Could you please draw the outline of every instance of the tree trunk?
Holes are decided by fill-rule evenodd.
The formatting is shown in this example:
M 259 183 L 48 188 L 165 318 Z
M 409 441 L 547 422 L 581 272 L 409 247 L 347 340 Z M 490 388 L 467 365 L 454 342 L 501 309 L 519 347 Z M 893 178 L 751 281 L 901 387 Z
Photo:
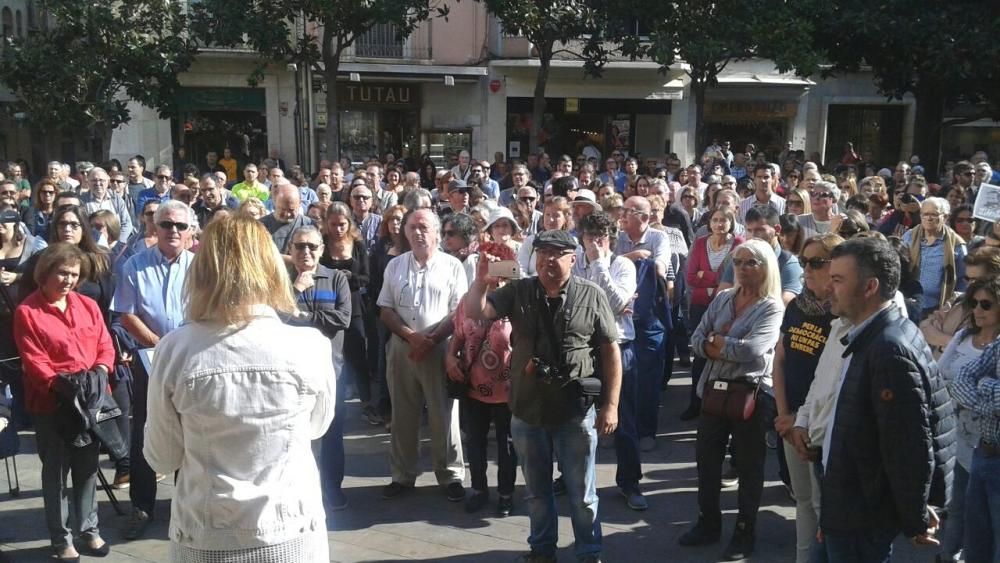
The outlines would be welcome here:
M 695 107 L 695 127 L 694 125 L 696 150 L 694 157 L 694 161 L 700 163 L 700 159 L 703 152 L 707 146 L 707 142 L 705 138 L 706 132 L 704 123 L 705 95 L 707 88 L 707 84 L 703 78 L 696 78 L 692 77 L 691 89 Z
M 533 153 L 537 152 L 540 146 L 540 134 L 542 127 L 546 108 L 545 91 L 549 76 L 553 45 L 552 40 L 541 44 L 536 44 L 540 63 L 535 84 L 531 127 L 529 141 L 529 151 Z
M 920 163 L 924 168 L 925 176 L 929 182 L 937 182 L 940 170 L 940 161 L 942 141 L 942 124 L 944 116 L 944 99 L 942 94 L 936 89 L 929 87 L 916 87 L 913 92 L 916 103 L 913 151 L 920 159 Z
M 103 122 L 94 125 L 94 131 L 100 140 L 100 154 L 97 162 L 102 163 L 107 163 L 110 159 L 110 150 L 113 132 L 113 129 L 105 123 Z

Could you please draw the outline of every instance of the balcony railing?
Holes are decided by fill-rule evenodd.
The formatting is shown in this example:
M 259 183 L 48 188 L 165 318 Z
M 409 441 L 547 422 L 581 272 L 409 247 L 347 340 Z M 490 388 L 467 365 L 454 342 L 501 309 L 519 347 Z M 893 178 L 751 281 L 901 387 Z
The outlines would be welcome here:
M 347 58 L 363 59 L 430 60 L 432 54 L 431 49 L 429 25 L 423 25 L 416 29 L 407 39 L 400 39 L 397 28 L 393 25 L 385 23 L 376 25 L 366 33 L 355 40 L 352 46 L 345 54 Z

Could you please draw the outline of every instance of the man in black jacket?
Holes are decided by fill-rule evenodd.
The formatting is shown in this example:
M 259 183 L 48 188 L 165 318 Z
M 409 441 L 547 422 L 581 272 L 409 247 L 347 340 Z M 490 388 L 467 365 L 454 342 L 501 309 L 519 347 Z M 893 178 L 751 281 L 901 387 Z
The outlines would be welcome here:
M 931 505 L 946 506 L 954 460 L 955 421 L 951 399 L 921 332 L 892 303 L 900 278 L 899 256 L 886 241 L 871 238 L 851 239 L 834 249 L 830 268 L 832 312 L 854 325 L 845 338 L 844 367 L 821 455 L 823 464 L 821 526 L 829 562 L 862 563 L 888 561 L 893 540 L 900 532 L 918 545 L 937 545 L 934 535 L 939 522 Z

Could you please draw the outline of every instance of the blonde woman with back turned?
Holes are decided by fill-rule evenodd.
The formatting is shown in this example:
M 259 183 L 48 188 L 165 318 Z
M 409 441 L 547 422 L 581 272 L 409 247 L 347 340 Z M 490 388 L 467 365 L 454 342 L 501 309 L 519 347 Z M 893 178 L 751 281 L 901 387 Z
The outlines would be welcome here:
M 334 414 L 335 380 L 330 341 L 314 328 L 286 326 L 279 320 L 278 313 L 293 314 L 296 309 L 287 272 L 269 234 L 259 222 L 243 216 L 225 216 L 208 224 L 184 287 L 187 323 L 165 336 L 156 348 L 150 376 L 146 438 L 143 453 L 156 472 L 167 474 L 180 470 L 170 513 L 171 562 L 221 562 L 288 563 L 327 561 L 329 557 L 319 473 L 309 444 L 327 431 Z

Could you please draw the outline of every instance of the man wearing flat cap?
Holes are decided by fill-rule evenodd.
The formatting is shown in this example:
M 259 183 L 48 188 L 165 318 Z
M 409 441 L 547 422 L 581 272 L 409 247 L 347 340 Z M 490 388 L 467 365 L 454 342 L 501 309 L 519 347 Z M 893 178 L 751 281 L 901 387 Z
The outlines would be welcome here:
M 507 317 L 512 324 L 512 346 L 510 407 L 513 414 L 511 430 L 525 479 L 531 524 L 529 561 L 555 561 L 558 533 L 552 482 L 553 454 L 557 454 L 570 502 L 577 560 L 588 562 L 600 562 L 602 540 L 595 481 L 597 432 L 608 436 L 617 428 L 619 392 L 622 378 L 619 331 L 604 291 L 594 283 L 572 275 L 578 242 L 566 231 L 543 231 L 533 239 L 538 277 L 514 280 L 491 292 L 498 280 L 488 276 L 489 263 L 497 258 L 483 254 L 477 265 L 476 278 L 465 298 L 466 312 L 470 319 L 483 320 Z M 594 378 L 594 349 L 599 350 L 602 379 Z

